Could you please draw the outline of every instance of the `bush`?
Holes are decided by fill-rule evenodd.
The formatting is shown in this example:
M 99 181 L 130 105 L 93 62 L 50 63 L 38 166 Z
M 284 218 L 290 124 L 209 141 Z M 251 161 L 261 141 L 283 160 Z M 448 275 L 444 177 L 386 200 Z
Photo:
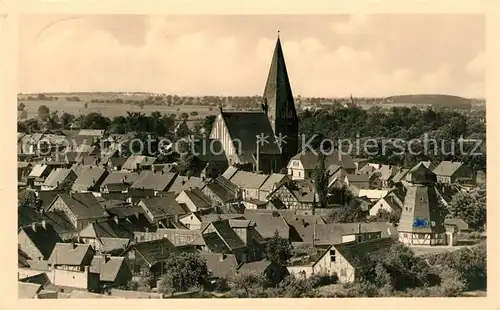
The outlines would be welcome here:
M 198 114 L 198 112 L 194 111 L 190 112 L 190 115 L 193 116 L 197 116 Z
M 481 239 L 481 234 L 478 232 L 471 232 L 468 236 L 468 238 L 473 240 L 477 240 Z

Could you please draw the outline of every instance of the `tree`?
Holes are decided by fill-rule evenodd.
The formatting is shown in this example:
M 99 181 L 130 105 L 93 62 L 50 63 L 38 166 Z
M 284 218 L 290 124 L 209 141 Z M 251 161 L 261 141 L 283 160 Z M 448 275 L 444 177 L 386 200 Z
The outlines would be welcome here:
M 38 116 L 41 120 L 46 121 L 50 115 L 50 111 L 48 107 L 45 105 L 40 105 L 37 111 L 38 112 Z
M 60 118 L 62 125 L 63 128 L 65 129 L 69 129 L 69 128 L 74 120 L 75 120 L 75 116 L 66 112 L 62 114 Z
M 180 120 L 187 121 L 187 120 L 189 117 L 189 115 L 185 112 L 181 113 L 181 114 L 179 118 Z
M 319 205 L 320 208 L 326 208 L 327 206 L 328 185 L 329 181 L 331 175 L 325 166 L 325 155 L 320 150 L 318 161 L 318 165 L 314 171 L 314 178 L 317 195 L 318 195 Z
M 379 210 L 376 215 L 370 218 L 370 222 L 389 222 L 393 224 L 395 224 L 399 223 L 401 212 L 400 210 L 396 210 L 392 212 L 387 211 L 383 209 L 379 209 Z
M 19 206 L 22 207 L 30 208 L 38 211 L 41 206 L 41 202 L 40 200 L 36 195 L 34 191 L 26 190 L 24 194 L 19 200 Z
M 82 129 L 105 129 L 109 126 L 110 122 L 109 118 L 103 116 L 99 113 L 95 112 L 92 112 L 88 114 L 84 116 L 83 116 L 81 124 Z
M 23 119 L 27 119 L 28 115 L 27 111 L 25 110 L 24 110 L 20 112 L 20 118 Z
M 214 115 L 209 115 L 204 118 L 202 127 L 203 127 L 204 131 L 208 136 L 212 130 L 213 126 L 213 124 L 215 121 L 216 116 Z
M 268 260 L 283 266 L 286 265 L 289 260 L 292 256 L 292 251 L 293 249 L 288 239 L 281 238 L 276 230 L 273 237 L 267 241 L 265 251 L 265 255 Z
M 162 277 L 160 284 L 160 289 L 163 293 L 180 292 L 186 291 L 194 287 L 201 285 L 208 274 L 208 271 L 206 263 L 200 256 L 194 253 L 182 253 L 178 255 L 172 255 L 165 261 L 165 270 L 170 271 Z
M 264 288 L 268 287 L 268 280 L 262 275 L 255 272 L 247 272 L 243 273 L 238 273 L 232 276 L 229 280 L 229 285 L 231 289 L 235 295 L 240 296 L 240 292 L 243 291 L 244 293 L 243 297 L 258 297 L 262 296 L 264 292 Z
M 17 110 L 20 111 L 24 111 L 25 107 L 25 104 L 22 102 L 20 102 L 17 107 Z
M 326 221 L 329 223 L 352 223 L 364 221 L 366 220 L 366 216 L 364 211 L 362 209 L 360 204 L 361 203 L 354 199 L 346 206 L 342 206 L 333 208 L 327 216 Z
M 449 216 L 459 218 L 467 222 L 472 229 L 477 229 L 482 230 L 486 222 L 486 189 L 483 187 L 479 187 L 469 192 L 465 192 L 461 191 L 456 193 L 453 197 L 449 205 Z

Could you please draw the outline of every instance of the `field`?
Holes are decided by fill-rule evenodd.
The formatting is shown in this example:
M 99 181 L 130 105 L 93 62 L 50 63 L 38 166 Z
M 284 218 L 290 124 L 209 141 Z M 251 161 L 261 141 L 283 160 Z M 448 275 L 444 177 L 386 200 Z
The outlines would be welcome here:
M 29 118 L 37 117 L 38 106 L 45 105 L 52 111 L 58 111 L 59 116 L 66 112 L 77 116 L 83 114 L 87 114 L 93 112 L 97 112 L 107 117 L 112 118 L 116 116 L 124 115 L 128 112 L 141 112 L 148 115 L 156 111 L 167 114 L 167 115 L 174 114 L 179 115 L 184 112 L 189 113 L 194 111 L 199 112 L 197 116 L 190 116 L 189 121 L 200 120 L 209 115 L 215 115 L 218 111 L 217 107 L 199 106 L 177 106 L 155 105 L 144 105 L 143 109 L 136 105 L 121 103 L 88 103 L 88 107 L 84 109 L 84 102 L 80 102 L 68 101 L 61 98 L 56 101 L 45 100 L 23 101 Z M 212 111 L 208 110 L 212 107 Z

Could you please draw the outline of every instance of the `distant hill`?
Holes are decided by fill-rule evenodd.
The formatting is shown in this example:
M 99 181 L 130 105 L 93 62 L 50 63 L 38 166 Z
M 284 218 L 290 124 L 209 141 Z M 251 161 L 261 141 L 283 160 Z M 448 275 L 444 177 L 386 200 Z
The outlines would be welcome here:
M 452 106 L 471 105 L 471 100 L 466 98 L 450 95 L 428 94 L 415 94 L 413 95 L 403 95 L 391 96 L 386 98 L 386 102 L 397 103 L 422 104 L 434 104 L 448 106 Z

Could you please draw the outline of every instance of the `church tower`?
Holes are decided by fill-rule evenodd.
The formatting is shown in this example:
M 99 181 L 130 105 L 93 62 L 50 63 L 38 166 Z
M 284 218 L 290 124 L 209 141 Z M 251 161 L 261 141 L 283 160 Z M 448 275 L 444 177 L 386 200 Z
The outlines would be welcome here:
M 284 139 L 280 145 L 282 154 L 282 161 L 281 166 L 285 168 L 288 162 L 298 151 L 298 145 L 299 141 L 298 134 L 298 120 L 291 88 L 285 63 L 282 47 L 278 32 L 278 36 L 263 96 L 262 109 L 267 115 L 275 135 Z

